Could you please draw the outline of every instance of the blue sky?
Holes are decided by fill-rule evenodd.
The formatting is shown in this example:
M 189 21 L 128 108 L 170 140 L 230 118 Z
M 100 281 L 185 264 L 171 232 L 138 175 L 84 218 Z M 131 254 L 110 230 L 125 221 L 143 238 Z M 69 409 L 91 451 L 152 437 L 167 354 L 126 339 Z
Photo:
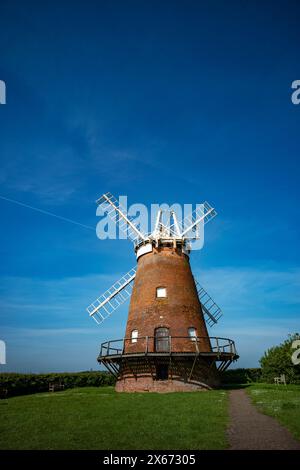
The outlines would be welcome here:
M 300 107 L 291 103 L 291 82 L 300 78 L 299 43 L 299 2 L 248 2 L 100 1 L 22 2 L 1 0 L 0 79 L 7 83 L 7 105 L 0 105 L 0 195 L 95 227 L 97 222 L 95 200 L 105 191 L 128 196 L 128 203 L 197 203 L 207 200 L 218 210 L 218 217 L 207 226 L 205 246 L 190 258 L 194 272 L 224 311 L 221 321 L 209 334 L 234 338 L 241 356 L 238 366 L 256 366 L 264 350 L 284 339 L 287 334 L 300 330 L 299 171 L 299 139 Z M 99 344 L 104 340 L 123 337 L 126 321 L 126 306 L 99 327 L 85 313 L 86 306 L 136 263 L 130 241 L 99 241 L 94 231 L 0 199 L 1 221 L 1 259 L 0 338 L 7 343 L 7 365 L 0 370 L 38 371 L 95 369 Z

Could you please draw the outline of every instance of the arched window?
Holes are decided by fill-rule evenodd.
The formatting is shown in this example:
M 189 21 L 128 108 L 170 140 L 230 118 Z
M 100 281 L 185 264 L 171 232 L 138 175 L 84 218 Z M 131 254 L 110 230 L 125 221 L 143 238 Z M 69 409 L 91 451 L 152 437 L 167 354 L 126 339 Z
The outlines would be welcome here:
M 165 327 L 160 327 L 155 329 L 155 351 L 158 352 L 169 352 L 170 348 L 169 335 L 169 329 Z
M 197 334 L 196 329 L 197 328 L 191 327 L 189 328 L 188 329 L 188 334 L 192 341 L 196 341 Z
M 166 287 L 157 287 L 156 290 L 156 297 L 159 298 L 166 298 L 167 296 L 167 291 Z
M 132 343 L 136 343 L 138 339 L 138 330 L 132 330 L 131 335 L 131 341 Z

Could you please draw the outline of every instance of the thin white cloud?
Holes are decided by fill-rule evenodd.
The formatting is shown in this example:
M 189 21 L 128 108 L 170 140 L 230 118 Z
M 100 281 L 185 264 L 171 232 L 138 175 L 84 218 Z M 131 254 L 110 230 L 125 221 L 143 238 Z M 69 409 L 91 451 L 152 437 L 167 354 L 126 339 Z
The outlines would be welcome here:
M 92 325 L 88 328 L 33 328 L 11 327 L 2 327 L 1 332 L 2 336 L 6 339 L 25 339 L 42 338 L 62 336 L 67 337 L 86 335 L 99 337 L 99 330 L 96 324 L 89 323 Z M 102 327 L 101 334 L 113 333 L 114 328 L 110 327 L 106 328 L 105 325 Z
M 230 312 L 238 312 L 241 308 L 243 311 L 253 308 L 252 312 L 248 311 L 248 317 L 257 316 L 258 312 L 269 312 L 272 307 L 274 313 L 279 313 L 282 306 L 290 308 L 298 307 L 300 312 L 300 269 L 291 269 L 283 271 L 278 271 L 267 269 L 261 269 L 238 267 L 239 268 L 227 267 L 223 268 L 213 268 L 206 270 L 203 274 L 196 270 L 195 273 L 200 282 L 213 296 L 218 303 L 223 305 Z
M 97 326 L 88 316 L 85 308 L 98 297 L 118 279 L 122 274 L 118 273 L 113 275 L 94 275 L 79 277 L 70 277 L 59 279 L 48 280 L 19 277 L 6 277 L 2 279 L 0 291 L 0 324 L 3 326 L 14 326 L 17 324 L 21 327 L 28 326 L 38 328 L 51 328 L 54 326 L 61 328 L 62 324 L 74 327 L 83 327 L 91 323 Z M 119 312 L 123 312 L 122 308 Z

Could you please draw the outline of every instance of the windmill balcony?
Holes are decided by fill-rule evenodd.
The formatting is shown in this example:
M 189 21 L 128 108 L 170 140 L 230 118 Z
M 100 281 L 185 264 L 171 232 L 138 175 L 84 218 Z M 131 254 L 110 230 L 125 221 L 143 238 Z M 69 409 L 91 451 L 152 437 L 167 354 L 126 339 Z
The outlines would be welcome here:
M 125 338 L 117 340 L 113 340 L 102 343 L 100 353 L 98 357 L 98 362 L 104 362 L 112 360 L 117 360 L 123 357 L 160 356 L 192 356 L 199 355 L 213 358 L 218 361 L 227 358 L 232 361 L 237 359 L 238 357 L 234 341 L 228 338 L 214 337 L 168 336 L 162 337 L 146 336 L 135 338 Z
M 238 359 L 234 341 L 227 338 L 200 336 L 142 336 L 109 341 L 102 343 L 98 361 L 117 379 L 116 390 L 125 392 L 140 391 L 192 391 L 202 389 L 210 389 L 218 386 L 220 382 L 219 373 L 227 369 L 233 361 Z

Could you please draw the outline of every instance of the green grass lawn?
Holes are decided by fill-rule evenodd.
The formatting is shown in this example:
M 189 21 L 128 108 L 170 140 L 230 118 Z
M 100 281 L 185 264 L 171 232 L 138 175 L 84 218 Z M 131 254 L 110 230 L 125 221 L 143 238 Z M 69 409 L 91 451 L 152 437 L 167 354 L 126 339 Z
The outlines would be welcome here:
M 0 449 L 156 449 L 222 449 L 227 447 L 226 430 L 228 419 L 228 395 L 224 390 L 194 393 L 173 393 L 167 394 L 145 393 L 124 394 L 115 392 L 112 387 L 102 387 L 100 388 L 80 388 L 54 393 L 45 393 L 11 398 L 0 401 Z
M 300 439 L 300 385 L 286 385 L 288 386 L 281 385 L 255 384 L 246 389 L 250 395 L 254 404 L 258 407 L 259 410 L 268 415 L 275 417 L 278 421 L 289 429 L 293 433 L 296 438 Z

